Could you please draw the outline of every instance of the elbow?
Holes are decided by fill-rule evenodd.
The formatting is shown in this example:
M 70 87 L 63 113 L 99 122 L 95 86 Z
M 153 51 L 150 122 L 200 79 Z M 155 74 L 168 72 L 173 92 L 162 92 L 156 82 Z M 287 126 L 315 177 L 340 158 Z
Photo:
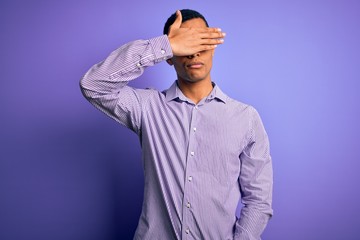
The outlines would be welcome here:
M 89 84 L 87 76 L 87 74 L 85 74 L 80 80 L 79 84 L 80 88 L 80 90 L 83 96 L 87 99 L 89 99 L 91 97 L 90 93 Z
M 79 85 L 82 92 L 85 88 L 86 90 L 87 80 L 87 74 L 83 75 L 85 76 L 82 76 L 79 82 Z

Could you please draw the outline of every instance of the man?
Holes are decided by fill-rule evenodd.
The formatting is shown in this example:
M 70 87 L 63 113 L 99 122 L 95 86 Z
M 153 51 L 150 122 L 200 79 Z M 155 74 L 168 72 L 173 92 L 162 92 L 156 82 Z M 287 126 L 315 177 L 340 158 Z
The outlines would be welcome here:
M 164 35 L 147 40 L 138 40 L 124 45 L 111 53 L 105 60 L 94 66 L 85 74 L 81 81 L 82 92 L 91 103 L 111 117 L 136 133 L 141 141 L 145 183 L 144 200 L 143 207 L 134 239 L 145 240 L 197 239 L 216 240 L 241 239 L 259 239 L 272 213 L 271 203 L 272 197 L 272 166 L 267 135 L 257 112 L 253 107 L 236 101 L 225 95 L 211 79 L 210 74 L 215 47 L 223 42 L 225 34 L 219 28 L 209 28 L 206 20 L 200 13 L 189 9 L 178 11 L 169 18 L 164 28 Z M 176 69 L 177 79 L 168 90 L 161 92 L 149 89 L 137 89 L 127 86 L 128 82 L 140 76 L 146 67 L 155 65 L 165 60 Z M 243 204 L 239 220 L 234 216 L 240 197 Z

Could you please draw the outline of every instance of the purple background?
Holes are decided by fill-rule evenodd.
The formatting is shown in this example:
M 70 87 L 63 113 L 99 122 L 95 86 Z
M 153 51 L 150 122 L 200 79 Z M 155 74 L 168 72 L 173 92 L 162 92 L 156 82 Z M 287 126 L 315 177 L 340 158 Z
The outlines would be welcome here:
M 91 106 L 81 95 L 78 81 L 92 65 L 106 57 L 112 50 L 129 41 L 141 38 L 146 39 L 160 35 L 165 19 L 178 8 L 193 8 L 203 13 L 211 25 L 220 27 L 228 33 L 225 43 L 216 50 L 212 77 L 225 92 L 232 97 L 255 106 L 260 113 L 270 138 L 274 165 L 274 215 L 263 236 L 266 240 L 359 239 L 360 214 L 360 140 L 360 92 L 360 2 L 355 0 L 269 1 L 227 1 L 210 3 L 203 1 L 127 1 L 45 1 L 2 0 L 0 4 L 0 77 L 0 103 L 0 240 L 38 239 L 96 240 L 131 239 L 138 221 L 142 203 L 143 179 L 139 142 L 133 133 L 117 124 Z M 149 69 L 133 86 L 166 89 L 175 78 L 175 73 L 165 62 Z

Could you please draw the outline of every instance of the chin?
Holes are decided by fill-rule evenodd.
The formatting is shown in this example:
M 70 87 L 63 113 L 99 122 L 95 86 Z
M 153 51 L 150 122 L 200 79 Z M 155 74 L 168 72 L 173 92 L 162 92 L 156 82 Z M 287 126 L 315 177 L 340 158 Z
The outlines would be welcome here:
M 185 79 L 186 82 L 192 83 L 196 83 L 201 81 L 205 79 L 201 79 L 193 78 L 191 79 Z
M 186 83 L 197 83 L 202 81 L 206 79 L 206 77 L 205 76 L 195 75 L 188 75 L 183 77 L 179 76 L 178 79 L 179 79 Z
M 187 80 L 185 81 L 194 82 L 198 82 L 203 80 L 207 78 L 199 76 L 190 76 L 184 80 Z

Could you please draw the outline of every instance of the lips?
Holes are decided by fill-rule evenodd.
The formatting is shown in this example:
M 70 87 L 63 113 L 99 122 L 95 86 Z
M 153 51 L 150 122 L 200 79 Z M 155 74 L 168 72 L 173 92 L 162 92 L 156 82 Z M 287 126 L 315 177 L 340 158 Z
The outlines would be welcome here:
M 188 64 L 187 63 L 186 67 L 192 69 L 196 69 L 201 68 L 204 64 L 201 62 L 192 62 Z

